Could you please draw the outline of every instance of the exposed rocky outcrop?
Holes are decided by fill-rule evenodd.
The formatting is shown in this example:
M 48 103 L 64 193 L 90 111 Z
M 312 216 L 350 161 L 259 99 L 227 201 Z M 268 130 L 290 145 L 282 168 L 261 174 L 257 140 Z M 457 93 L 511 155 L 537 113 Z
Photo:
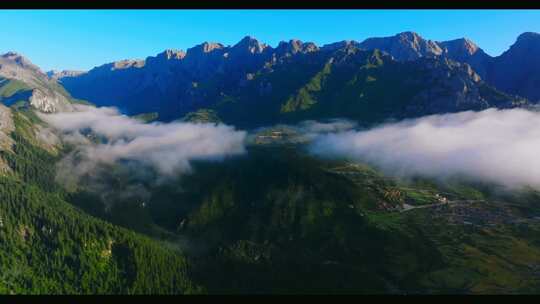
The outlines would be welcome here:
M 439 42 L 439 44 L 445 51 L 445 56 L 459 62 L 468 63 L 481 77 L 485 79 L 487 72 L 488 65 L 489 65 L 492 58 L 488 55 L 480 48 L 470 40 L 466 38 L 462 38 L 460 39 L 451 40 L 449 41 Z
M 1 104 L 0 105 L 0 151 L 11 151 L 12 145 L 13 145 L 13 141 L 9 135 L 15 129 L 11 111 L 9 108 Z
M 14 125 L 11 110 L 0 103 L 0 151 L 5 151 L 12 152 L 12 147 L 14 142 L 10 135 L 14 130 Z M 5 173 L 11 172 L 11 169 L 5 161 L 0 157 L 0 175 L 7 174 Z
M 292 39 L 287 42 L 281 41 L 276 48 L 275 52 L 278 57 L 288 54 L 292 55 L 298 53 L 304 53 L 318 51 L 320 48 L 311 42 L 303 42 L 297 39 Z
M 68 111 L 72 109 L 71 105 L 67 98 L 63 95 L 53 90 L 40 88 L 37 88 L 32 91 L 32 94 L 29 100 L 31 106 L 43 112 L 50 113 L 62 111 Z
M 63 90 L 54 79 L 51 79 L 36 66 L 23 56 L 12 51 L 0 56 L 0 77 L 6 80 L 16 80 L 25 85 L 25 90 L 32 93 L 27 94 L 29 104 L 35 108 L 43 112 L 47 112 L 68 111 L 72 109 L 69 94 Z M 16 90 L 11 96 L 4 96 L 1 98 L 10 97 L 19 91 Z
M 75 77 L 85 73 L 85 71 L 67 70 L 60 71 L 52 70 L 46 73 L 49 78 L 52 79 L 56 80 L 60 78 L 67 77 Z
M 349 40 L 346 40 L 342 41 L 329 44 L 327 44 L 321 47 L 321 50 L 324 51 L 333 51 L 344 48 L 352 46 L 360 48 L 360 44 L 356 41 Z
M 413 100 L 407 107 L 404 115 L 409 116 L 418 116 L 418 113 L 427 114 L 448 113 L 469 110 L 483 110 L 490 107 L 505 108 L 510 108 L 527 104 L 527 100 L 517 97 L 504 94 L 495 90 L 487 85 L 476 72 L 472 69 L 470 65 L 446 59 L 434 59 L 424 58 L 419 60 L 424 68 L 429 69 L 428 73 L 418 80 L 424 87 L 413 99 Z
M 523 33 L 509 49 L 501 55 L 496 57 L 491 57 L 473 42 L 466 38 L 462 38 L 448 41 L 436 42 L 424 39 L 415 33 L 405 32 L 391 37 L 375 38 L 367 39 L 359 45 L 365 49 L 379 49 L 391 54 L 397 61 L 414 60 L 419 58 L 439 56 L 444 57 L 460 62 L 469 64 L 483 80 L 507 93 L 519 95 L 536 102 L 540 101 L 540 34 L 531 32 Z
M 373 38 L 369 38 L 360 43 L 358 47 L 369 50 L 378 49 L 386 52 L 393 56 L 397 61 L 415 60 L 424 57 L 433 57 L 443 55 L 444 51 L 436 42 L 424 39 L 414 32 L 403 32 L 391 37 Z

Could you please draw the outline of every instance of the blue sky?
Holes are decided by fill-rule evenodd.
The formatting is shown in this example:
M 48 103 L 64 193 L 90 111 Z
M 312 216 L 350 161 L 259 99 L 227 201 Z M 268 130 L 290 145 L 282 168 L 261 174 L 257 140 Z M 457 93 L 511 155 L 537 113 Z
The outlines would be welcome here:
M 345 39 L 362 40 L 368 37 L 387 36 L 404 31 L 416 31 L 426 39 L 445 40 L 466 37 L 474 41 L 490 55 L 499 55 L 512 44 L 520 33 L 527 31 L 540 32 L 540 10 L 349 10 L 0 10 L 0 25 L 3 31 L 0 53 L 12 50 L 23 54 L 44 70 L 57 69 L 77 69 L 86 70 L 101 64 L 122 59 L 152 56 L 168 48 L 186 49 L 204 41 L 212 41 L 232 45 L 246 35 L 254 36 L 260 41 L 275 46 L 280 41 L 295 38 L 305 41 L 312 41 L 320 45 Z

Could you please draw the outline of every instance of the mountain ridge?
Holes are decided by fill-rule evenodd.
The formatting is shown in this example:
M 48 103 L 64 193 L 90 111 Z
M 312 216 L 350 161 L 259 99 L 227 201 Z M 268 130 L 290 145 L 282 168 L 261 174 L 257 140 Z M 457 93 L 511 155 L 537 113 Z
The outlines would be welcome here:
M 114 105 L 133 114 L 148 112 L 162 111 L 160 117 L 167 120 L 174 120 L 185 113 L 206 107 L 212 103 L 210 94 L 220 91 L 224 92 L 229 87 L 243 87 L 259 73 L 271 70 L 272 66 L 288 57 L 313 52 L 334 52 L 340 49 L 353 47 L 366 50 L 378 49 L 389 54 L 397 61 L 414 61 L 424 57 L 435 58 L 445 58 L 468 64 L 474 69 L 477 74 L 489 84 L 509 94 L 522 96 L 535 101 L 540 98 L 540 90 L 536 89 L 534 83 L 524 85 L 514 84 L 510 86 L 506 70 L 513 69 L 503 59 L 510 55 L 491 57 L 467 37 L 446 41 L 437 41 L 425 39 L 417 33 L 409 31 L 386 37 L 368 38 L 361 42 L 349 40 L 318 46 L 314 43 L 293 39 L 286 41 L 280 41 L 276 47 L 262 43 L 252 36 L 246 36 L 237 43 L 229 46 L 214 42 L 205 42 L 185 50 L 167 50 L 143 60 L 124 60 L 103 65 L 81 74 L 72 74 L 66 73 L 56 78 L 76 97 L 89 100 L 99 105 Z M 533 41 L 540 36 L 526 32 L 518 41 Z M 513 74 L 519 74 L 527 68 L 522 64 L 523 68 L 517 69 Z M 202 92 L 210 87 L 212 92 Z
M 361 42 L 346 40 L 319 46 L 314 43 L 293 39 L 281 41 L 274 47 L 264 43 L 251 36 L 246 36 L 234 45 L 226 45 L 215 42 L 204 42 L 186 50 L 169 49 L 144 59 L 126 59 L 105 64 L 86 71 L 65 71 L 44 73 L 27 59 L 19 58 L 17 53 L 10 52 L 3 57 L 36 73 L 38 79 L 45 78 L 64 87 L 74 97 L 90 101 L 99 106 L 115 106 L 129 114 L 139 114 L 151 112 L 160 112 L 159 117 L 165 121 L 177 119 L 187 113 L 210 106 L 221 98 L 220 94 L 230 95 L 234 90 L 241 90 L 259 75 L 272 72 L 273 68 L 291 57 L 300 56 L 310 53 L 319 53 L 327 57 L 340 50 L 368 50 L 378 49 L 388 54 L 397 62 L 415 62 L 422 58 L 435 58 L 452 60 L 470 65 L 479 77 L 492 86 L 512 95 L 520 95 L 535 101 L 540 99 L 540 93 L 535 84 L 540 77 L 534 76 L 540 68 L 522 61 L 540 52 L 534 45 L 540 45 L 540 34 L 529 32 L 523 33 L 509 50 L 497 57 L 491 57 L 467 37 L 446 41 L 426 40 L 417 33 L 410 31 L 386 37 L 368 38 Z M 55 107 L 33 102 L 44 111 L 54 111 L 62 106 Z M 44 90 L 39 90 L 34 98 L 39 100 Z M 532 75 L 531 79 L 523 80 L 523 74 Z
M 2 92 L 0 95 L 0 101 L 9 105 L 21 101 L 27 102 L 32 106 L 43 112 L 47 112 L 68 111 L 72 110 L 71 103 L 71 97 L 57 81 L 51 78 L 24 56 L 14 52 L 8 52 L 0 56 L 0 89 Z

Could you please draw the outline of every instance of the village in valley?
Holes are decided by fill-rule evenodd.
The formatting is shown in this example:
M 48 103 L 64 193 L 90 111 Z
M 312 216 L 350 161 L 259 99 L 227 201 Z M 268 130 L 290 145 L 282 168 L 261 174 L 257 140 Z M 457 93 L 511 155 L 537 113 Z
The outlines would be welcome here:
M 491 227 L 499 225 L 516 225 L 533 222 L 540 223 L 540 214 L 525 216 L 519 213 L 507 202 L 482 199 L 465 199 L 454 193 L 438 192 L 433 189 L 424 189 L 416 185 L 402 185 L 393 178 L 382 175 L 365 165 L 359 163 L 349 162 L 342 166 L 328 169 L 328 172 L 344 176 L 361 186 L 371 188 L 375 193 L 379 193 L 381 198 L 378 202 L 379 211 L 396 212 L 402 214 L 423 210 L 435 221 L 445 221 L 452 225 L 462 225 L 479 228 L 484 227 Z

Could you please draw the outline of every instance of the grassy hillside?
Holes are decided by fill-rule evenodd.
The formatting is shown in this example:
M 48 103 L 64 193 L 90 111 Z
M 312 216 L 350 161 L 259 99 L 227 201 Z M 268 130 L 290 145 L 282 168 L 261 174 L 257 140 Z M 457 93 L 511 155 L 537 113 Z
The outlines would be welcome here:
M 4 98 L 10 97 L 19 91 L 24 90 L 30 90 L 30 89 L 27 85 L 20 81 L 16 80 L 12 80 L 4 78 L 3 77 L 0 81 L 0 95 L 3 99 Z

